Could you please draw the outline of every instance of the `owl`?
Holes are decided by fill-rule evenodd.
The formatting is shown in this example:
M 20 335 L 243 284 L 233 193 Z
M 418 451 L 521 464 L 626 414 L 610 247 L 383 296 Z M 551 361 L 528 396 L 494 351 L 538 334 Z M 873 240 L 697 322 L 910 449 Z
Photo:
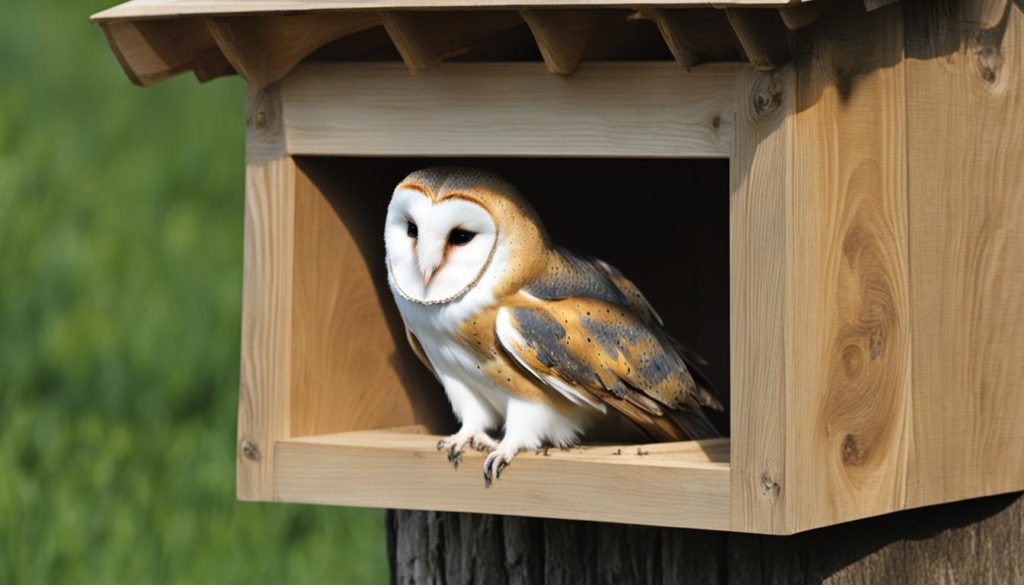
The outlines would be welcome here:
M 515 187 L 496 174 L 473 168 L 433 167 L 411 173 L 395 187 L 386 215 L 385 240 L 388 281 L 414 352 L 440 381 L 461 428 L 436 445 L 457 469 L 465 448 L 490 451 L 484 462 L 484 484 L 489 487 L 521 450 L 573 446 L 591 431 L 626 421 L 652 440 L 683 440 L 718 436 L 702 408 L 722 409 L 705 379 L 696 370 L 690 355 L 663 330 L 661 319 L 636 286 L 613 266 L 553 245 L 537 213 Z

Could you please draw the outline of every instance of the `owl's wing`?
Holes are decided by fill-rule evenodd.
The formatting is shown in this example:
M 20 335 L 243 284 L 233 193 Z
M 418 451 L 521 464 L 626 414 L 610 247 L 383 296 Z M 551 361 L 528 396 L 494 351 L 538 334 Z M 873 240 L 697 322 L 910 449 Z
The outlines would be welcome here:
M 425 366 L 430 370 L 433 375 L 437 378 L 437 374 L 432 365 L 427 357 L 423 348 L 417 337 L 412 332 L 407 326 L 405 329 L 407 340 L 414 353 Z
M 545 386 L 580 404 L 608 405 L 622 412 L 653 436 L 660 439 L 700 438 L 719 435 L 700 409 L 701 405 L 722 408 L 714 396 L 696 383 L 676 345 L 658 326 L 656 315 L 634 285 L 616 272 L 612 273 L 595 263 L 559 251 L 563 260 L 544 278 L 526 289 L 533 300 L 521 306 L 502 307 L 498 313 L 496 331 L 500 345 L 519 365 Z M 625 285 L 616 283 L 609 274 L 617 275 Z

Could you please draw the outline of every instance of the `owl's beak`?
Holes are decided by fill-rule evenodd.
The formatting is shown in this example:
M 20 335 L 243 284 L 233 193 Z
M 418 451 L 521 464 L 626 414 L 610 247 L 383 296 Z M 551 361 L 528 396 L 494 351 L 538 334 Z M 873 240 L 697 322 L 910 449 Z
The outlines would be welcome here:
M 434 269 L 427 269 L 423 274 L 423 280 L 424 290 L 427 287 L 434 271 L 432 270 Z

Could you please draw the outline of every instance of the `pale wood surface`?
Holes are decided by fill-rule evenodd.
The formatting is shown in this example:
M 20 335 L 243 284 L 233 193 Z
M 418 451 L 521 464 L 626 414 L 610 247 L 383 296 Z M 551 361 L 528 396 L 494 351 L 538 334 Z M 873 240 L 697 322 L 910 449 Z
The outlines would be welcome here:
M 271 15 L 261 16 L 216 17 L 203 19 L 219 49 L 235 70 L 252 85 L 263 88 L 283 78 L 303 59 L 315 50 L 328 42 L 380 24 L 380 17 L 371 13 L 355 13 L 351 14 L 317 14 L 282 16 Z
M 611 7 L 634 8 L 638 3 L 625 0 L 470 0 L 131 0 L 95 14 L 91 17 L 96 21 L 120 19 L 220 14 L 361 10 L 430 9 L 464 9 L 479 8 L 494 9 L 499 8 L 514 9 L 527 7 L 550 8 L 568 8 Z M 781 6 L 798 3 L 802 0 L 647 0 L 641 4 L 656 6 Z
M 358 163 L 337 161 L 327 173 L 322 165 L 300 163 L 295 180 L 295 234 L 293 271 L 292 372 L 290 388 L 291 436 L 422 424 L 437 427 L 445 425 L 448 402 L 430 372 L 412 356 L 387 287 L 381 230 L 384 222 L 383 213 L 390 192 L 373 192 L 360 184 Z
M 448 510 L 635 523 L 725 530 L 729 524 L 729 463 L 710 461 L 724 458 L 729 446 L 725 440 L 688 444 L 602 447 L 520 454 L 489 489 L 483 487 L 482 466 L 484 453 L 467 452 L 457 472 L 435 448 L 438 436 L 376 432 L 298 438 L 279 441 L 276 448 L 276 478 L 278 498 L 285 501 L 366 506 L 389 506 L 413 509 Z M 678 449 L 671 456 L 654 454 L 663 449 Z
M 291 371 L 292 264 L 294 239 L 294 199 L 295 163 L 289 156 L 272 161 L 247 164 L 246 173 L 244 269 L 242 320 L 242 337 L 237 450 L 237 496 L 244 500 L 269 500 L 275 498 L 275 442 L 288 436 L 289 414 L 288 400 Z
M 914 331 L 911 482 L 907 490 L 908 505 L 920 505 L 1021 488 L 1024 483 L 1024 255 L 1024 41 L 1024 8 L 1014 2 L 973 0 L 954 4 L 944 1 L 932 9 L 908 5 L 907 71 L 912 327 Z
M 692 67 L 702 62 L 711 61 L 742 61 L 744 52 L 724 12 L 719 10 L 703 9 L 670 10 L 645 7 L 640 10 L 642 15 L 654 21 L 666 45 L 677 62 L 685 67 Z
M 384 26 L 410 72 L 416 73 L 425 69 L 431 64 L 460 54 L 473 44 L 500 32 L 523 23 L 517 11 L 467 11 L 462 13 L 442 12 L 381 12 Z
M 575 71 L 581 60 L 589 42 L 597 30 L 603 18 L 607 18 L 607 14 L 596 11 L 566 10 L 538 10 L 520 10 L 520 15 L 530 28 L 549 72 L 560 75 L 568 75 Z
M 230 72 L 230 67 L 201 21 L 184 21 L 172 24 L 162 21 L 113 21 L 99 25 L 126 75 L 135 83 L 142 86 L 148 86 L 185 71 L 193 70 L 202 81 Z
M 484 156 L 491 155 L 530 156 L 709 157 L 727 157 L 731 151 L 735 76 L 743 66 L 735 64 L 709 64 L 684 73 L 673 63 L 587 63 L 568 79 L 549 75 L 541 63 L 443 63 L 412 77 L 398 63 L 376 64 L 308 64 L 301 67 L 281 85 L 288 150 L 292 154 Z M 423 105 L 430 104 L 429 115 Z
M 766 70 L 782 65 L 790 59 L 790 39 L 782 18 L 777 11 L 760 9 L 726 8 L 725 12 L 736 36 L 743 48 L 749 62 L 756 68 Z
M 737 80 L 736 144 L 730 167 L 730 252 L 731 376 L 732 496 L 732 525 L 734 529 L 781 533 L 787 531 L 785 509 L 789 495 L 786 485 L 786 321 L 789 311 L 786 294 L 788 218 L 787 198 L 791 192 L 794 140 L 791 123 L 796 103 L 795 74 L 791 67 L 772 72 L 745 71 Z
M 1024 582 L 1024 561 L 1019 553 L 1024 546 L 1024 500 L 1019 494 L 963 502 L 838 525 L 785 538 L 707 531 L 452 513 L 393 511 L 388 516 L 388 550 L 394 584 L 491 583 L 498 585 L 565 585 L 585 583 L 643 583 L 673 585 L 789 585 L 850 585 L 883 584 L 918 585 L 991 583 L 1015 584 Z
M 788 207 L 787 302 L 791 312 L 786 321 L 786 462 L 787 520 L 791 529 L 800 530 L 904 508 L 908 447 L 914 429 L 910 426 L 911 348 L 904 73 L 902 5 L 895 5 L 866 14 L 858 2 L 848 2 L 832 6 L 809 31 L 798 61 L 798 97 L 793 124 L 796 149 Z M 857 61 L 856 74 L 844 68 Z

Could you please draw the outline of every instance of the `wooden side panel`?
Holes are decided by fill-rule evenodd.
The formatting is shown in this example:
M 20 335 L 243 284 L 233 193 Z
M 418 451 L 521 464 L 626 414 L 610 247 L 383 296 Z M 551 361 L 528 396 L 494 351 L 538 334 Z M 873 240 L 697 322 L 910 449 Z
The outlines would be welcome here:
M 791 67 L 775 72 L 746 71 L 737 79 L 737 143 L 731 163 L 730 228 L 731 363 L 732 373 L 731 409 L 732 461 L 732 526 L 739 531 L 785 532 L 785 503 L 787 494 L 783 491 L 785 467 L 785 349 L 786 201 L 791 187 L 792 117 L 795 105 L 795 74 Z
M 467 449 L 461 467 L 455 471 L 435 448 L 438 436 L 379 432 L 341 434 L 294 439 L 278 442 L 276 475 L 280 499 L 293 502 L 485 513 L 723 530 L 729 526 L 729 489 L 728 440 L 719 440 L 652 445 L 628 445 L 593 447 L 543 453 L 521 453 L 491 487 L 485 490 L 480 470 L 486 454 Z
M 398 63 L 306 64 L 280 83 L 288 149 L 291 154 L 328 155 L 527 156 L 694 157 L 726 158 L 731 154 L 735 80 L 741 64 L 709 64 L 687 72 L 672 63 L 591 63 L 570 77 L 551 76 L 541 63 L 440 63 L 413 77 Z
M 903 508 L 910 426 L 911 340 L 910 326 L 904 72 L 902 6 L 897 4 L 868 14 L 859 2 L 836 4 L 807 32 L 800 45 L 792 195 L 788 203 L 788 263 L 787 304 L 790 309 L 786 335 L 787 372 L 786 435 L 789 528 L 801 530 Z
M 297 436 L 418 424 L 426 424 L 438 431 L 449 405 L 428 371 L 410 353 L 403 327 L 386 284 L 381 235 L 384 211 L 390 192 L 369 190 L 361 180 L 358 162 L 349 160 L 320 164 L 301 163 L 296 176 L 295 199 L 294 294 L 292 332 L 291 435 Z
M 237 461 L 237 496 L 245 500 L 275 500 L 274 479 L 274 445 L 277 440 L 287 437 L 289 415 L 288 392 L 290 380 L 292 283 L 295 165 L 289 156 L 270 161 L 247 163 L 246 186 L 242 332 Z
M 1024 202 L 1024 12 L 1019 2 L 974 0 L 961 2 L 942 1 L 907 6 L 907 65 L 912 289 L 914 342 L 913 446 L 907 500 L 913 506 L 1024 489 Z

